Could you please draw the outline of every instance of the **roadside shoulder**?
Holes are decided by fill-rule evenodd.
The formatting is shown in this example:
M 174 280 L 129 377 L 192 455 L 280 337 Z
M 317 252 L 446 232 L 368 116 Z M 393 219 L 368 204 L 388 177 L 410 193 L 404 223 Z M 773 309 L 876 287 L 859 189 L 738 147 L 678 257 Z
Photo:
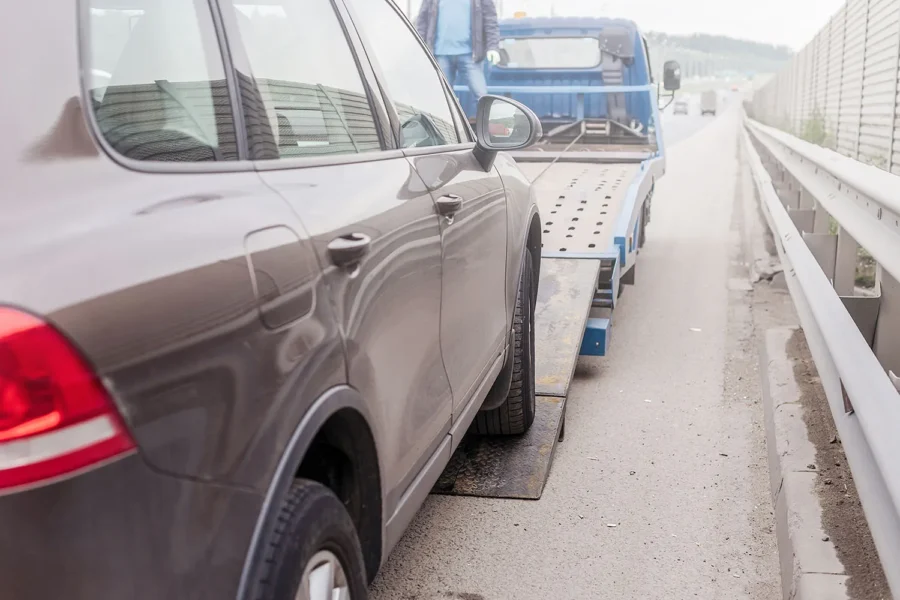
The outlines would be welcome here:
M 766 330 L 761 350 L 762 388 L 773 503 L 775 507 L 776 529 L 781 566 L 783 597 L 787 600 L 849 600 L 846 571 L 840 561 L 834 544 L 825 532 L 822 507 L 816 489 L 817 472 L 815 447 L 810 440 L 803 417 L 802 391 L 795 375 L 796 357 L 789 356 L 789 349 L 795 336 L 802 336 L 802 331 L 793 327 Z

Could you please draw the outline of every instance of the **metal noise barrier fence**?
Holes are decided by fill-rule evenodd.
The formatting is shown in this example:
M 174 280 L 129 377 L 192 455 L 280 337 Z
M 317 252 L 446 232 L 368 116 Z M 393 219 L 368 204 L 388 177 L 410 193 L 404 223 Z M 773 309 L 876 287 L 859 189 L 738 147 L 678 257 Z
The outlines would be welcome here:
M 756 93 L 752 103 L 752 116 L 758 120 L 834 149 L 841 153 L 900 175 L 900 0 L 848 0 L 844 6 L 803 50 L 794 57 L 790 64 Z
M 900 598 L 900 381 L 900 370 L 900 178 L 748 119 L 743 134 L 743 144 L 765 214 L 774 237 L 784 269 L 785 276 L 818 370 L 892 594 Z M 860 255 L 875 263 L 875 289 L 862 290 L 856 286 L 857 267 Z

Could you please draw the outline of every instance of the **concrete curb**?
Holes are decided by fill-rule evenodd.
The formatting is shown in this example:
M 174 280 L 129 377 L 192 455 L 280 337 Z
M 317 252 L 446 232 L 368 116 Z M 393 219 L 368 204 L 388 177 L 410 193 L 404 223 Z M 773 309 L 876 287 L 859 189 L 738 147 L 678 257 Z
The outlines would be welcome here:
M 781 567 L 783 596 L 785 600 L 847 600 L 847 576 L 834 547 L 825 534 L 822 523 L 822 511 L 816 490 L 815 448 L 808 437 L 801 403 L 801 392 L 794 375 L 795 360 L 788 355 L 787 345 L 798 329 L 782 328 L 766 331 L 761 350 L 762 389 L 773 505 L 775 510 L 777 541 Z

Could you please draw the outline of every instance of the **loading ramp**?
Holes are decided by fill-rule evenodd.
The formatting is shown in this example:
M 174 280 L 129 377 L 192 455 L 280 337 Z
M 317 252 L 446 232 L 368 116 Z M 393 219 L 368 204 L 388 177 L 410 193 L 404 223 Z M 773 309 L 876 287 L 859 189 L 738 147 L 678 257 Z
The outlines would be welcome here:
M 618 295 L 624 251 L 617 244 L 636 247 L 638 240 L 618 240 L 616 225 L 629 204 L 629 192 L 641 177 L 642 163 L 598 164 L 556 161 L 551 162 L 522 162 L 519 167 L 532 179 L 543 223 L 541 272 L 535 309 L 536 416 L 532 428 L 522 437 L 500 438 L 467 434 L 433 490 L 436 494 L 536 500 L 540 498 L 549 475 L 557 444 L 563 438 L 567 399 L 579 354 L 605 355 L 609 344 L 610 320 L 605 312 L 613 308 Z M 628 228 L 637 236 L 640 227 Z

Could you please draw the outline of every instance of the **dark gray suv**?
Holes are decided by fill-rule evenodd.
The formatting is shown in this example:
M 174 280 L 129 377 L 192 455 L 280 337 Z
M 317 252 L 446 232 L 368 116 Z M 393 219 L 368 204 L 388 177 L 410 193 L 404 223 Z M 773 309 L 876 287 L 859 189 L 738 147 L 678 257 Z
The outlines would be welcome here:
M 504 150 L 523 148 L 540 136 L 540 125 L 527 109 L 503 98 L 483 97 L 474 134 L 433 60 L 407 21 L 389 0 L 79 0 L 74 8 L 22 2 L 0 28 L 3 63 L 0 223 L 0 596 L 5 599 L 359 599 L 429 491 L 465 433 L 522 434 L 534 419 L 533 318 L 540 257 L 540 224 L 529 183 Z

